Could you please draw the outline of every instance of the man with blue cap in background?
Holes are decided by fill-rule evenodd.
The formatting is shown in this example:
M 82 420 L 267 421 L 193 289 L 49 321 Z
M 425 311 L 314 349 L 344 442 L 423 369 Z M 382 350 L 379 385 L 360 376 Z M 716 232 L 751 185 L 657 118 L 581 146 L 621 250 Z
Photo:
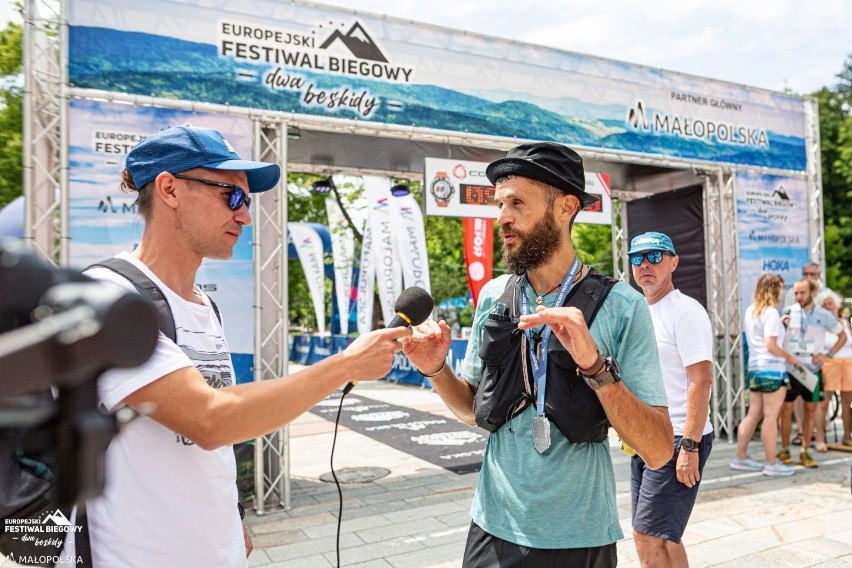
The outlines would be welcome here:
M 709 417 L 709 402 L 712 383 L 711 365 L 713 350 L 713 339 L 710 319 L 701 304 L 673 287 L 672 277 L 680 261 L 670 237 L 661 232 L 646 232 L 633 238 L 628 253 L 634 279 L 643 292 L 650 309 L 674 434 L 672 458 L 665 466 L 656 470 L 650 469 L 641 457 L 634 455 L 631 461 L 632 516 L 635 544 L 642 567 L 684 567 L 688 565 L 685 549 L 681 540 L 696 499 L 702 472 L 710 453 L 713 439 L 713 430 Z
M 381 378 L 390 370 L 394 354 L 401 348 L 395 340 L 411 333 L 407 328 L 383 329 L 361 336 L 344 351 L 289 377 L 236 385 L 230 353 L 219 316 L 207 295 L 194 283 L 203 258 L 229 259 L 244 227 L 251 223 L 249 209 L 253 195 L 271 190 L 279 184 L 279 165 L 242 160 L 220 132 L 206 128 L 174 127 L 149 136 L 130 151 L 122 175 L 122 190 L 137 193 L 138 211 L 145 223 L 142 237 L 137 249 L 117 255 L 124 272 L 138 270 L 161 290 L 174 317 L 174 341 L 160 331 L 155 353 L 142 367 L 108 371 L 99 380 L 99 402 L 112 413 L 127 405 L 141 415 L 123 427 L 106 452 L 106 488 L 102 495 L 86 503 L 92 562 L 96 567 L 245 567 L 252 546 L 241 525 L 236 482 L 236 464 L 232 445 L 276 431 L 349 381 Z M 88 275 L 137 291 L 128 279 L 106 267 L 88 269 Z M 71 532 L 62 555 L 76 559 L 87 549 L 85 540 L 77 541 Z

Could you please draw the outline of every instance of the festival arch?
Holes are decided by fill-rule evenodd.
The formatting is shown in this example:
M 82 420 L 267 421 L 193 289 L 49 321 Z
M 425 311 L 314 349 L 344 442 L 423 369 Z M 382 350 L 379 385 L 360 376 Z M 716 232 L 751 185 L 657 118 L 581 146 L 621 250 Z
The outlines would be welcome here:
M 445 28 L 305 2 L 215 0 L 202 6 L 189 0 L 63 0 L 57 3 L 25 1 L 25 236 L 47 259 L 78 267 L 134 243 L 140 227 L 132 212 L 132 198 L 116 190 L 126 150 L 146 135 L 168 126 L 188 123 L 220 129 L 242 155 L 278 163 L 286 171 L 423 178 L 426 189 L 435 181 L 426 159 L 489 163 L 523 140 L 567 143 L 583 156 L 587 171 L 609 176 L 614 276 L 629 280 L 628 237 L 649 229 L 665 230 L 675 238 L 683 258 L 675 283 L 705 304 L 715 331 L 713 422 L 717 433 L 731 440 L 745 407 L 740 320 L 757 276 L 764 270 L 780 273 L 791 283 L 806 260 L 822 261 L 824 254 L 817 106 L 813 99 Z M 282 190 L 261 194 L 250 239 L 244 239 L 226 266 L 206 262 L 199 278 L 229 315 L 238 369 L 261 381 L 287 373 L 287 201 Z M 260 514 L 271 503 L 290 504 L 286 427 L 256 443 L 256 506 Z

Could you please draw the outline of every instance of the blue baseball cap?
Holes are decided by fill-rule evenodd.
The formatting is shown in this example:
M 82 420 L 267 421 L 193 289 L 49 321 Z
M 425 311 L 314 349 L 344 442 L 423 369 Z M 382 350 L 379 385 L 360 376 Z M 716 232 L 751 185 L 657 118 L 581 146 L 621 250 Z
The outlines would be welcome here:
M 226 171 L 241 171 L 246 173 L 249 189 L 253 193 L 259 193 L 274 188 L 280 177 L 280 169 L 277 164 L 242 160 L 228 141 L 216 130 L 207 128 L 179 126 L 167 129 L 147 137 L 133 148 L 127 155 L 125 166 L 130 173 L 137 189 L 141 189 L 163 172 L 178 173 L 200 167 L 208 169 Z
M 665 234 L 658 232 L 647 232 L 634 237 L 631 241 L 630 249 L 627 254 L 633 254 L 638 252 L 651 251 L 659 251 L 675 255 L 676 254 L 671 238 Z

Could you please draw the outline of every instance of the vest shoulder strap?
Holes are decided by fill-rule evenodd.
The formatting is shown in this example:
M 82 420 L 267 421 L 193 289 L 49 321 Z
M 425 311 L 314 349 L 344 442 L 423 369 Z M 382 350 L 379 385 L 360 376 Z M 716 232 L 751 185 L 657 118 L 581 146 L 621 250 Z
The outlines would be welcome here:
M 586 277 L 581 280 L 571 291 L 564 301 L 563 306 L 572 306 L 578 308 L 582 312 L 587 323 L 590 326 L 607 296 L 617 280 L 600 273 L 592 268 Z M 506 285 L 503 292 L 497 302 L 505 305 L 505 311 L 502 315 L 510 316 L 514 319 L 518 317 L 518 294 L 520 282 L 524 275 L 512 275 Z
M 519 291 L 519 284 L 524 275 L 513 274 L 510 277 L 503 292 L 496 303 L 504 305 L 503 312 L 499 315 L 507 316 L 513 319 L 517 319 L 519 315 L 518 311 L 519 299 L 518 295 Z
M 591 269 L 587 276 L 570 292 L 563 305 L 568 306 L 572 306 L 578 308 L 583 314 L 588 326 L 590 326 L 612 288 L 618 281 L 602 274 L 593 269 Z

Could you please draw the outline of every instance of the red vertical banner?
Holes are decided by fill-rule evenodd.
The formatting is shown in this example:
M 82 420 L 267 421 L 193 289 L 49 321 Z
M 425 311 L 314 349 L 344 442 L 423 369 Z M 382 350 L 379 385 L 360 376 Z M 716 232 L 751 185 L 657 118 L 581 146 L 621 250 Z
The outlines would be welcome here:
M 491 281 L 493 270 L 493 219 L 473 218 L 464 217 L 463 222 L 465 261 L 467 277 L 474 305 L 477 305 L 479 292 L 486 282 Z

